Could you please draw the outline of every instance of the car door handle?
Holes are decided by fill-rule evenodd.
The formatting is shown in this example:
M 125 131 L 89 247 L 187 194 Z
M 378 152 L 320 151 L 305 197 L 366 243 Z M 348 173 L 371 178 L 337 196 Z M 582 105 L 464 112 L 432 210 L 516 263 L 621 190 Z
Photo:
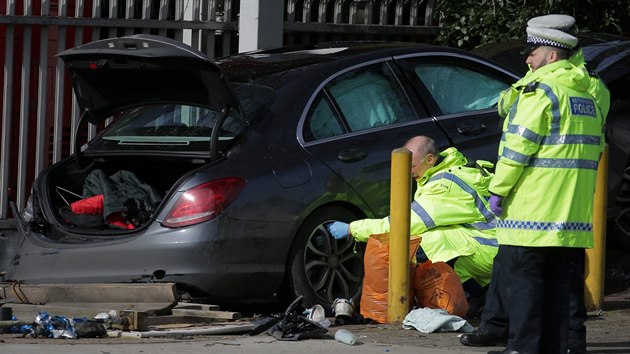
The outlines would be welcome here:
M 457 131 L 461 134 L 467 136 L 471 136 L 478 135 L 485 131 L 486 130 L 486 126 L 484 124 L 475 122 L 464 122 L 466 123 L 462 123 L 457 126 Z
M 347 150 L 340 151 L 338 155 L 338 159 L 344 162 L 352 162 L 359 161 L 365 158 L 368 154 L 366 150 L 362 149 L 347 149 Z

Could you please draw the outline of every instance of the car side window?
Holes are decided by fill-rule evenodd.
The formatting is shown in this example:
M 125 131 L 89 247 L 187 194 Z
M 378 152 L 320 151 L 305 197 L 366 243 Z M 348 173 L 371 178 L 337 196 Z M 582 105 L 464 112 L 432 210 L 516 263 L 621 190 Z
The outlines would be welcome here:
M 497 104 L 500 92 L 508 88 L 508 84 L 495 78 L 464 67 L 450 64 L 434 63 L 417 63 L 414 68 L 415 73 L 429 91 L 444 114 L 450 114 L 492 108 Z
M 306 122 L 306 128 L 303 134 L 305 141 L 312 141 L 343 134 L 345 131 L 340 121 L 331 104 L 324 93 L 321 91 L 312 107 Z
M 335 136 L 349 131 L 353 132 L 396 123 L 416 120 L 416 114 L 404 90 L 390 67 L 385 62 L 357 69 L 340 75 L 327 84 L 325 88 L 328 95 L 320 93 L 312 107 L 307 118 L 303 135 L 306 141 L 310 141 Z
M 338 77 L 326 86 L 332 98 L 341 112 L 351 131 L 357 131 L 416 119 L 415 113 L 404 91 L 393 72 L 385 62 L 361 68 L 344 74 Z

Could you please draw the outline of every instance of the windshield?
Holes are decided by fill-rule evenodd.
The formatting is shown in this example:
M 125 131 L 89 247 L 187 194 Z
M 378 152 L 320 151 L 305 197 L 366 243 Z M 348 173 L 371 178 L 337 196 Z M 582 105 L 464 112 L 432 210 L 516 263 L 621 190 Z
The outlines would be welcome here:
M 158 104 L 136 107 L 116 114 L 113 121 L 96 141 L 90 146 L 89 150 L 139 150 L 208 153 L 210 149 L 210 139 L 215 122 L 219 112 L 207 108 L 178 104 Z M 219 147 L 235 139 L 244 127 L 244 121 L 228 116 L 222 124 L 219 136 Z

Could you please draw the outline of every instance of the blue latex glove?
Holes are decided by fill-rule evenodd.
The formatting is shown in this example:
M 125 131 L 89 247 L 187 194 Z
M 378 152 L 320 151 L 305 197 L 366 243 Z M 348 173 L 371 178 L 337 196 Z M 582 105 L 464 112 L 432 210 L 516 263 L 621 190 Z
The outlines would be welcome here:
M 503 212 L 502 201 L 503 203 L 503 197 L 493 194 L 491 194 L 491 196 L 489 200 L 490 208 L 493 214 L 497 216 L 501 216 Z
M 341 222 L 335 221 L 328 225 L 327 224 L 327 228 L 333 238 L 338 239 L 336 240 L 347 238 L 349 235 L 349 224 Z

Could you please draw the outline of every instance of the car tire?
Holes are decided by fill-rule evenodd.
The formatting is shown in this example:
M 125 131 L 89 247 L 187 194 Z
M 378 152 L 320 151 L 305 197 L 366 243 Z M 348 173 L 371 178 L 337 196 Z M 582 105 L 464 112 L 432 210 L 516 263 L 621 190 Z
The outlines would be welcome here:
M 344 240 L 334 240 L 325 226 L 334 221 L 348 222 L 357 219 L 356 215 L 345 209 L 338 207 L 331 207 L 316 212 L 305 220 L 297 234 L 288 259 L 286 278 L 281 293 L 281 298 L 286 304 L 301 295 L 303 296 L 303 307 L 309 308 L 316 304 L 322 305 L 328 314 L 331 315 L 331 305 L 336 298 L 352 299 L 353 304 L 357 304 L 360 299 L 363 275 L 363 260 L 364 244 L 355 242 L 351 237 Z

